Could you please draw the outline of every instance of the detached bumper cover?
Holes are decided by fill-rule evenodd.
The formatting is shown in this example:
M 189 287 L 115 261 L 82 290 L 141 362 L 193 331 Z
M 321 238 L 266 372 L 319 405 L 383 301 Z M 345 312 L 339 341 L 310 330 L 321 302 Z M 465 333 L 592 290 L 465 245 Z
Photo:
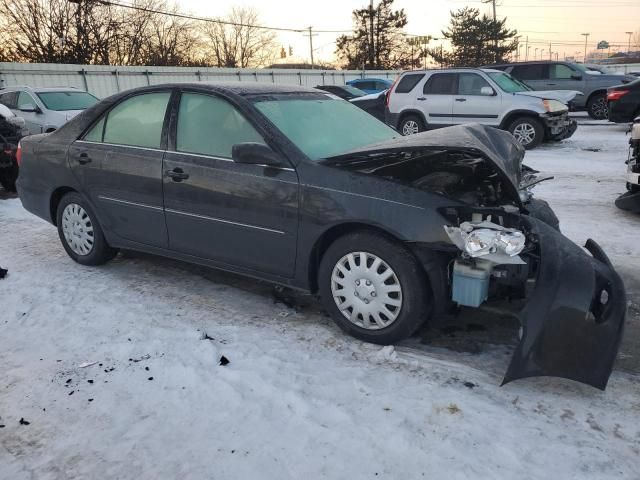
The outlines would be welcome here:
M 627 302 L 623 282 L 600 247 L 592 240 L 588 240 L 585 246 L 590 255 L 552 228 L 534 218 L 529 218 L 531 229 L 538 239 L 540 250 L 540 261 L 535 290 L 519 315 L 523 330 L 523 336 L 515 351 L 502 385 L 517 379 L 535 376 L 557 376 L 577 381 L 605 390 L 621 341 L 626 316 Z
M 547 135 L 549 140 L 562 140 L 571 137 L 575 132 L 577 128 L 577 124 L 576 120 L 570 118 L 567 113 L 559 115 L 549 115 L 542 117 L 547 130 Z
M 618 208 L 632 212 L 636 213 L 640 213 L 640 190 L 636 191 L 629 191 L 623 194 L 615 200 L 615 204 Z

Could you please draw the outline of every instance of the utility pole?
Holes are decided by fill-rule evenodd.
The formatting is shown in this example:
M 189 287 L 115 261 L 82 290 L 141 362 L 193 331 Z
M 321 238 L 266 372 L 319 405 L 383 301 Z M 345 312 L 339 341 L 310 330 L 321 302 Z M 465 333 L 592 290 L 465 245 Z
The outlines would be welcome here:
M 583 63 L 586 63 L 587 57 L 587 43 L 590 33 L 581 33 L 581 35 L 585 37 L 584 56 Z
M 308 26 L 308 33 L 303 35 L 308 36 L 309 36 L 310 54 L 311 69 L 314 69 L 314 61 L 313 50 L 314 52 L 313 46 L 312 37 L 318 35 L 312 33 L 312 26 Z
M 539 49 L 540 48 L 535 47 L 537 48 L 534 48 L 534 60 L 537 60 L 537 53 Z
M 496 11 L 496 0 L 482 0 L 482 3 L 485 4 L 492 3 L 493 11 L 493 18 L 494 24 L 497 20 Z M 497 36 L 494 40 L 495 52 L 495 57 L 494 59 L 497 63 L 498 59 L 497 57 L 498 55 L 497 49 L 498 45 L 498 41 Z
M 549 46 L 549 59 L 551 62 L 552 58 L 552 44 L 550 41 Z
M 628 36 L 628 49 L 627 53 L 629 54 L 630 52 L 631 38 L 633 34 L 633 32 L 625 32 Z
M 370 60 L 370 68 L 373 69 L 375 60 L 374 39 L 374 21 L 373 14 L 374 10 L 373 5 L 373 0 L 370 0 L 369 12 L 370 28 L 370 50 L 369 54 Z

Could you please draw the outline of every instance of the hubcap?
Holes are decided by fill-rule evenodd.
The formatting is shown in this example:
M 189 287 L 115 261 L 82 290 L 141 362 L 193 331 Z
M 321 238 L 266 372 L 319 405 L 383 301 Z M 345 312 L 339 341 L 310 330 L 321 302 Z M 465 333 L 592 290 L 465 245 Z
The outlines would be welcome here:
M 604 119 L 608 117 L 608 106 L 605 98 L 600 97 L 592 105 L 591 111 L 593 116 L 597 119 Z
M 349 321 L 357 326 L 370 330 L 382 329 L 390 325 L 397 319 L 402 307 L 402 288 L 397 276 L 391 267 L 383 260 L 375 255 L 365 252 L 352 252 L 341 258 L 334 267 L 331 280 L 331 289 L 335 303 L 340 311 Z
M 535 129 L 532 124 L 526 123 L 520 123 L 514 128 L 513 133 L 514 137 L 523 145 L 527 145 L 534 141 L 536 133 Z
M 72 251 L 78 255 L 87 255 L 92 251 L 94 243 L 94 237 L 93 226 L 90 218 L 86 211 L 78 204 L 72 203 L 65 207 L 62 216 L 62 228 L 65 240 Z
M 411 135 L 419 133 L 419 126 L 417 122 L 412 120 L 408 120 L 410 121 L 406 121 L 403 125 L 402 133 L 404 136 Z

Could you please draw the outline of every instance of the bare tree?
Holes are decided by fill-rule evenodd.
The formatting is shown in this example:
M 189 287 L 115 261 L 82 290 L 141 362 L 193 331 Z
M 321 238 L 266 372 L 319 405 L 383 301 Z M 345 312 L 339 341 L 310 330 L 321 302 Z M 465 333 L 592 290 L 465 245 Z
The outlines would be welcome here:
M 256 10 L 249 8 L 235 8 L 223 19 L 236 25 L 208 22 L 203 25 L 203 32 L 207 46 L 205 52 L 211 63 L 219 67 L 231 67 L 236 68 L 259 67 L 271 64 L 275 60 L 277 52 L 276 36 L 273 32 L 257 27 L 259 23 L 259 16 Z
M 146 49 L 146 62 L 150 65 L 167 66 L 188 65 L 194 63 L 192 58 L 198 44 L 198 38 L 192 21 L 174 16 L 157 15 L 151 18 L 150 25 L 150 33 L 151 37 Z M 178 8 L 174 5 L 171 10 L 171 13 L 178 13 Z

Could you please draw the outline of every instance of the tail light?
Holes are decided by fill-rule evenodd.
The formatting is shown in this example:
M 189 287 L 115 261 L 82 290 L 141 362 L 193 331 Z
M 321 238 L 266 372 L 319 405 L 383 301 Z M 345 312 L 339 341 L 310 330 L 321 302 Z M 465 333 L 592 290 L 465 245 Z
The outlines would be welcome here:
M 615 101 L 619 99 L 628 93 L 629 93 L 629 90 L 612 90 L 607 93 L 607 100 L 610 101 Z
M 15 155 L 16 161 L 19 167 L 21 165 L 22 155 L 22 149 L 21 144 L 19 141 Z
M 387 107 L 388 108 L 390 100 L 390 96 L 396 84 L 400 78 L 401 77 L 397 77 L 391 86 L 388 90 L 386 94 L 385 103 L 385 107 Z

